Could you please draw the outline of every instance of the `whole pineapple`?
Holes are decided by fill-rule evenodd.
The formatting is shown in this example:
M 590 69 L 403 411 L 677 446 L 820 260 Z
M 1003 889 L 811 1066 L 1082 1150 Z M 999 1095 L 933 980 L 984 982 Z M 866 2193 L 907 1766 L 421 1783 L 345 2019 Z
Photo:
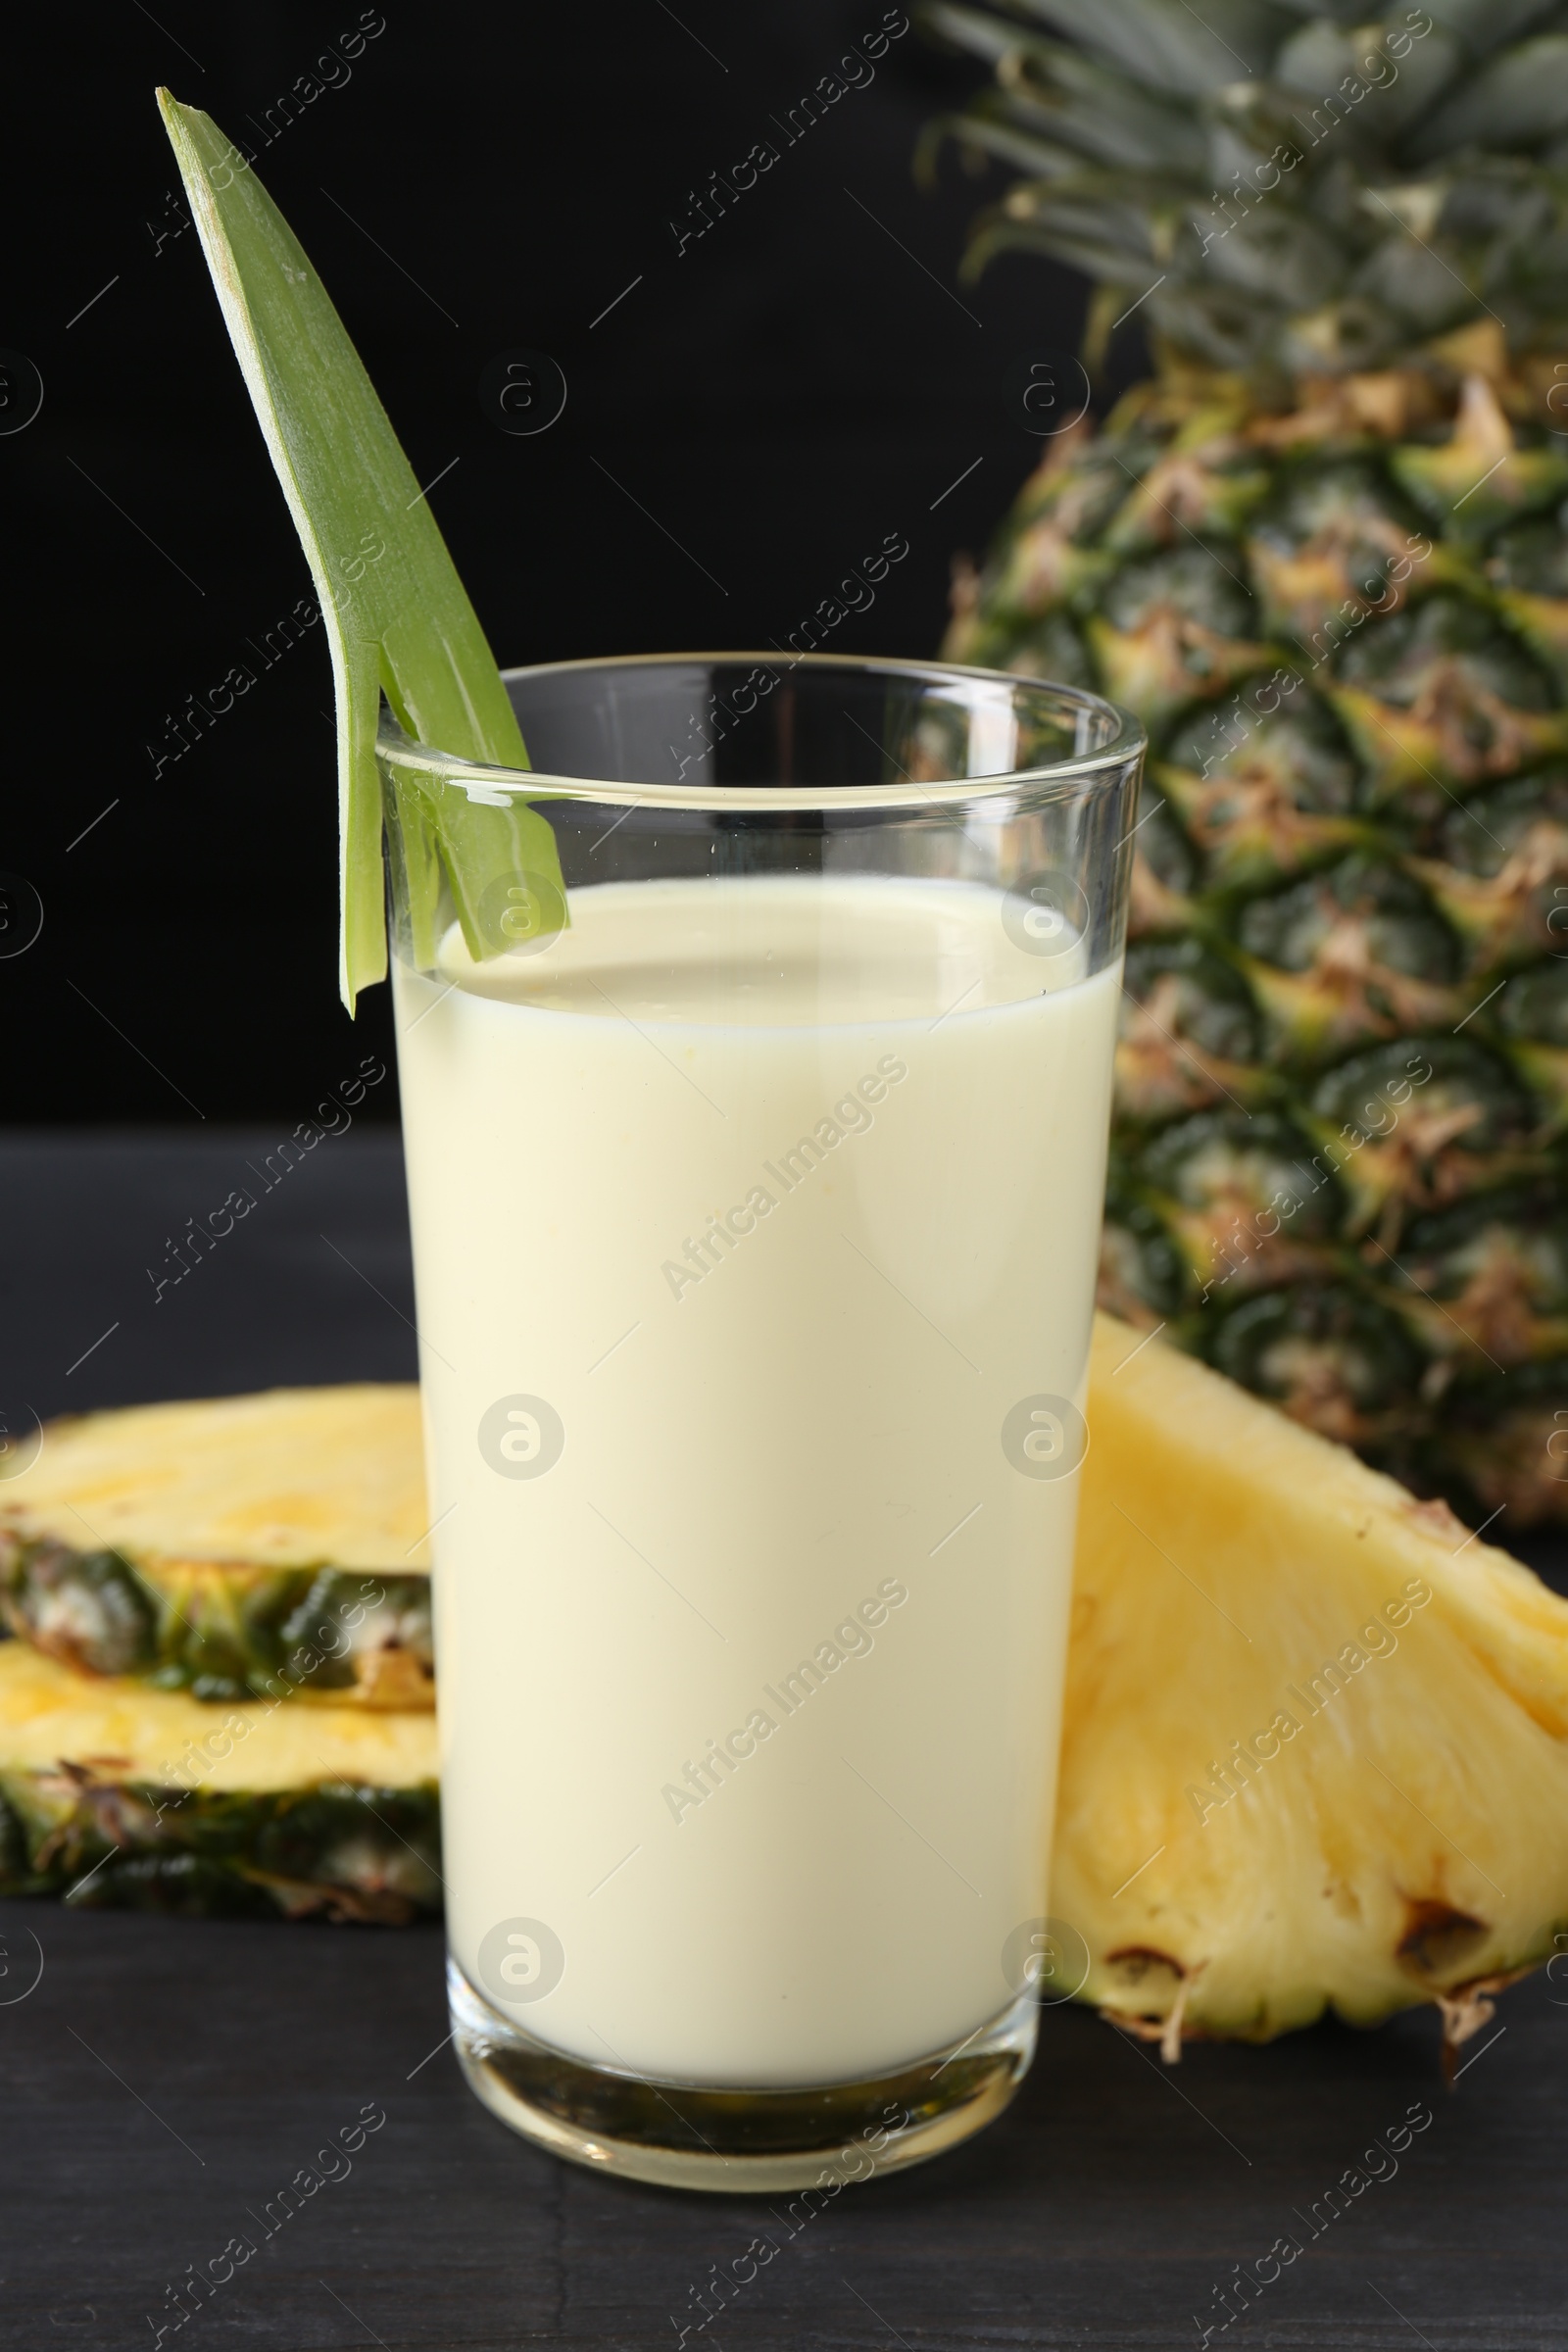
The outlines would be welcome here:
M 1157 368 L 1105 420 L 1060 433 L 1020 494 L 982 573 L 959 565 L 948 658 L 1095 686 L 1145 718 L 1152 750 L 1138 834 L 1102 1298 L 1111 1311 L 1171 1336 L 1313 1427 L 1516 1527 L 1568 1513 L 1568 8 L 1527 0 L 1439 0 L 1372 25 L 1259 0 L 1022 0 L 1014 17 L 938 2 L 927 25 L 995 63 L 997 84 L 937 131 L 1026 174 L 977 226 L 969 268 L 1011 246 L 1065 258 L 1097 278 L 1085 355 L 1094 367 L 1123 313 L 1147 325 Z

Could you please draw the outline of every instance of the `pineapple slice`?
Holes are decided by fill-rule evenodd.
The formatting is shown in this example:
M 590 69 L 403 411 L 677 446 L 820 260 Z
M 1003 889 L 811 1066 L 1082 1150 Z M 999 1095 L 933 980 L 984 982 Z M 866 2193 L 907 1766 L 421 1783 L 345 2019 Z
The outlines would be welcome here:
M 1052 1905 L 1089 1945 L 1083 1997 L 1177 2057 L 1183 2034 L 1265 2039 L 1333 2010 L 1361 2025 L 1422 2001 L 1439 2005 L 1449 2049 L 1493 2014 L 1487 1994 L 1548 1957 L 1568 1910 L 1568 1608 L 1528 1570 L 1358 1459 L 1186 1356 L 1102 1314 L 1096 1322 Z
M 85 1673 L 131 1675 L 213 1701 L 270 1694 L 392 1709 L 434 1706 L 425 1503 L 417 1388 L 360 1384 L 109 1410 L 50 1423 L 36 1454 L 0 1484 L 0 1621 L 21 1639 Z
M 303 1707 L 280 1698 L 220 1708 L 179 1692 L 151 1691 L 138 1682 L 86 1676 L 14 1640 L 0 1644 L 0 1893 L 62 1893 L 71 1904 L 172 1911 L 187 1916 L 309 1916 L 398 1925 L 440 1906 L 436 1731 L 431 1712 L 391 1713 L 354 1705 Z

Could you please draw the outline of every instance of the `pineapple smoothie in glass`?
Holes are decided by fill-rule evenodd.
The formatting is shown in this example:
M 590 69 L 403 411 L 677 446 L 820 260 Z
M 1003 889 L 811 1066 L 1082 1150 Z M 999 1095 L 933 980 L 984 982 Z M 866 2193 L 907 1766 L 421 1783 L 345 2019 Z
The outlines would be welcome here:
M 394 878 L 396 999 L 430 1476 L 452 1998 L 459 2053 L 478 2094 L 517 2130 L 576 2159 L 666 2182 L 742 2190 L 800 2185 L 859 2133 L 886 2168 L 937 2152 L 1000 2111 L 1032 2056 L 1038 1973 L 1060 1957 L 1045 1899 L 1085 1391 L 1140 731 L 1094 696 L 915 664 L 723 658 L 569 664 L 508 677 L 534 771 L 485 770 L 413 745 L 388 721 L 381 742 Z M 542 818 L 561 863 L 539 859 Z

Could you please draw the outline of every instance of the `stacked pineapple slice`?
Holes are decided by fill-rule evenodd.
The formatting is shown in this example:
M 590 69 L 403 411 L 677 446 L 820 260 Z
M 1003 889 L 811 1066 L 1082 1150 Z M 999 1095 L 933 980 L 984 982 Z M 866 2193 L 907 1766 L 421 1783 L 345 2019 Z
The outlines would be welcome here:
M 1102 1301 L 1477 1517 L 1506 1506 L 1509 1530 L 1568 1510 L 1568 11 L 1534 0 L 1450 0 L 1364 24 L 1267 0 L 1192 11 L 1183 0 L 1021 0 L 1006 14 L 941 3 L 927 22 L 995 64 L 998 83 L 946 130 L 1023 176 L 979 226 L 972 261 L 1014 247 L 1071 260 L 1098 278 L 1089 341 L 1099 351 L 1124 312 L 1150 328 L 1158 373 L 1124 397 L 1098 434 L 1086 423 L 1048 442 L 981 574 L 959 574 L 950 657 L 1096 686 L 1146 718 L 1152 755 L 1138 833 Z
M 46 1428 L 38 1460 L 0 1489 L 0 1616 L 15 1639 L 0 1646 L 0 1891 L 62 1892 L 69 1901 L 205 1914 L 311 1915 L 398 1923 L 439 1905 L 433 1684 L 417 1391 L 410 1387 L 342 1387 L 98 1413 Z

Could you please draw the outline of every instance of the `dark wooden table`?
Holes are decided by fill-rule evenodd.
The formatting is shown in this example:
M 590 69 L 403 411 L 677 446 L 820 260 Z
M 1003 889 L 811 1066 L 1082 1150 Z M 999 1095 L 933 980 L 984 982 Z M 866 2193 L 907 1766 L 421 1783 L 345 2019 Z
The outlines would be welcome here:
M 184 1923 L 0 1904 L 0 2347 L 151 2347 L 178 2310 L 169 2292 L 239 2238 L 258 2249 L 166 2343 L 216 2348 L 589 2346 L 696 2348 L 1129 2346 L 1271 2345 L 1535 2349 L 1568 2344 L 1568 1988 L 1538 1977 L 1509 1992 L 1449 2094 L 1439 2082 L 1435 2018 L 1421 2013 L 1366 2035 L 1329 2025 L 1263 2049 L 1191 2047 L 1173 2072 L 1088 2013 L 1048 2011 L 1035 2072 L 1006 2118 L 954 2158 L 845 2194 L 792 2237 L 766 2201 L 686 2196 L 604 2182 L 540 2157 L 491 2120 L 465 2089 L 447 2047 L 438 1934 Z M 358 1132 L 318 1149 L 185 1284 L 152 1303 L 166 1237 L 218 1201 L 274 1137 L 24 1139 L 0 1146 L 8 1242 L 0 1284 L 7 1412 L 413 1371 L 407 1250 L 396 1145 Z M 1214 2291 L 1289 2235 L 1305 2249 L 1223 2333 Z M 779 2248 L 720 2318 L 697 2331 L 704 2285 L 764 2235 Z M 1383 2175 L 1330 2222 L 1325 2193 L 1351 2168 Z M 1412 2111 L 1432 2118 L 1398 2156 L 1363 2154 Z M 363 2119 L 374 2125 L 345 2170 L 324 2151 Z M 335 2171 L 282 2223 L 278 2191 Z

